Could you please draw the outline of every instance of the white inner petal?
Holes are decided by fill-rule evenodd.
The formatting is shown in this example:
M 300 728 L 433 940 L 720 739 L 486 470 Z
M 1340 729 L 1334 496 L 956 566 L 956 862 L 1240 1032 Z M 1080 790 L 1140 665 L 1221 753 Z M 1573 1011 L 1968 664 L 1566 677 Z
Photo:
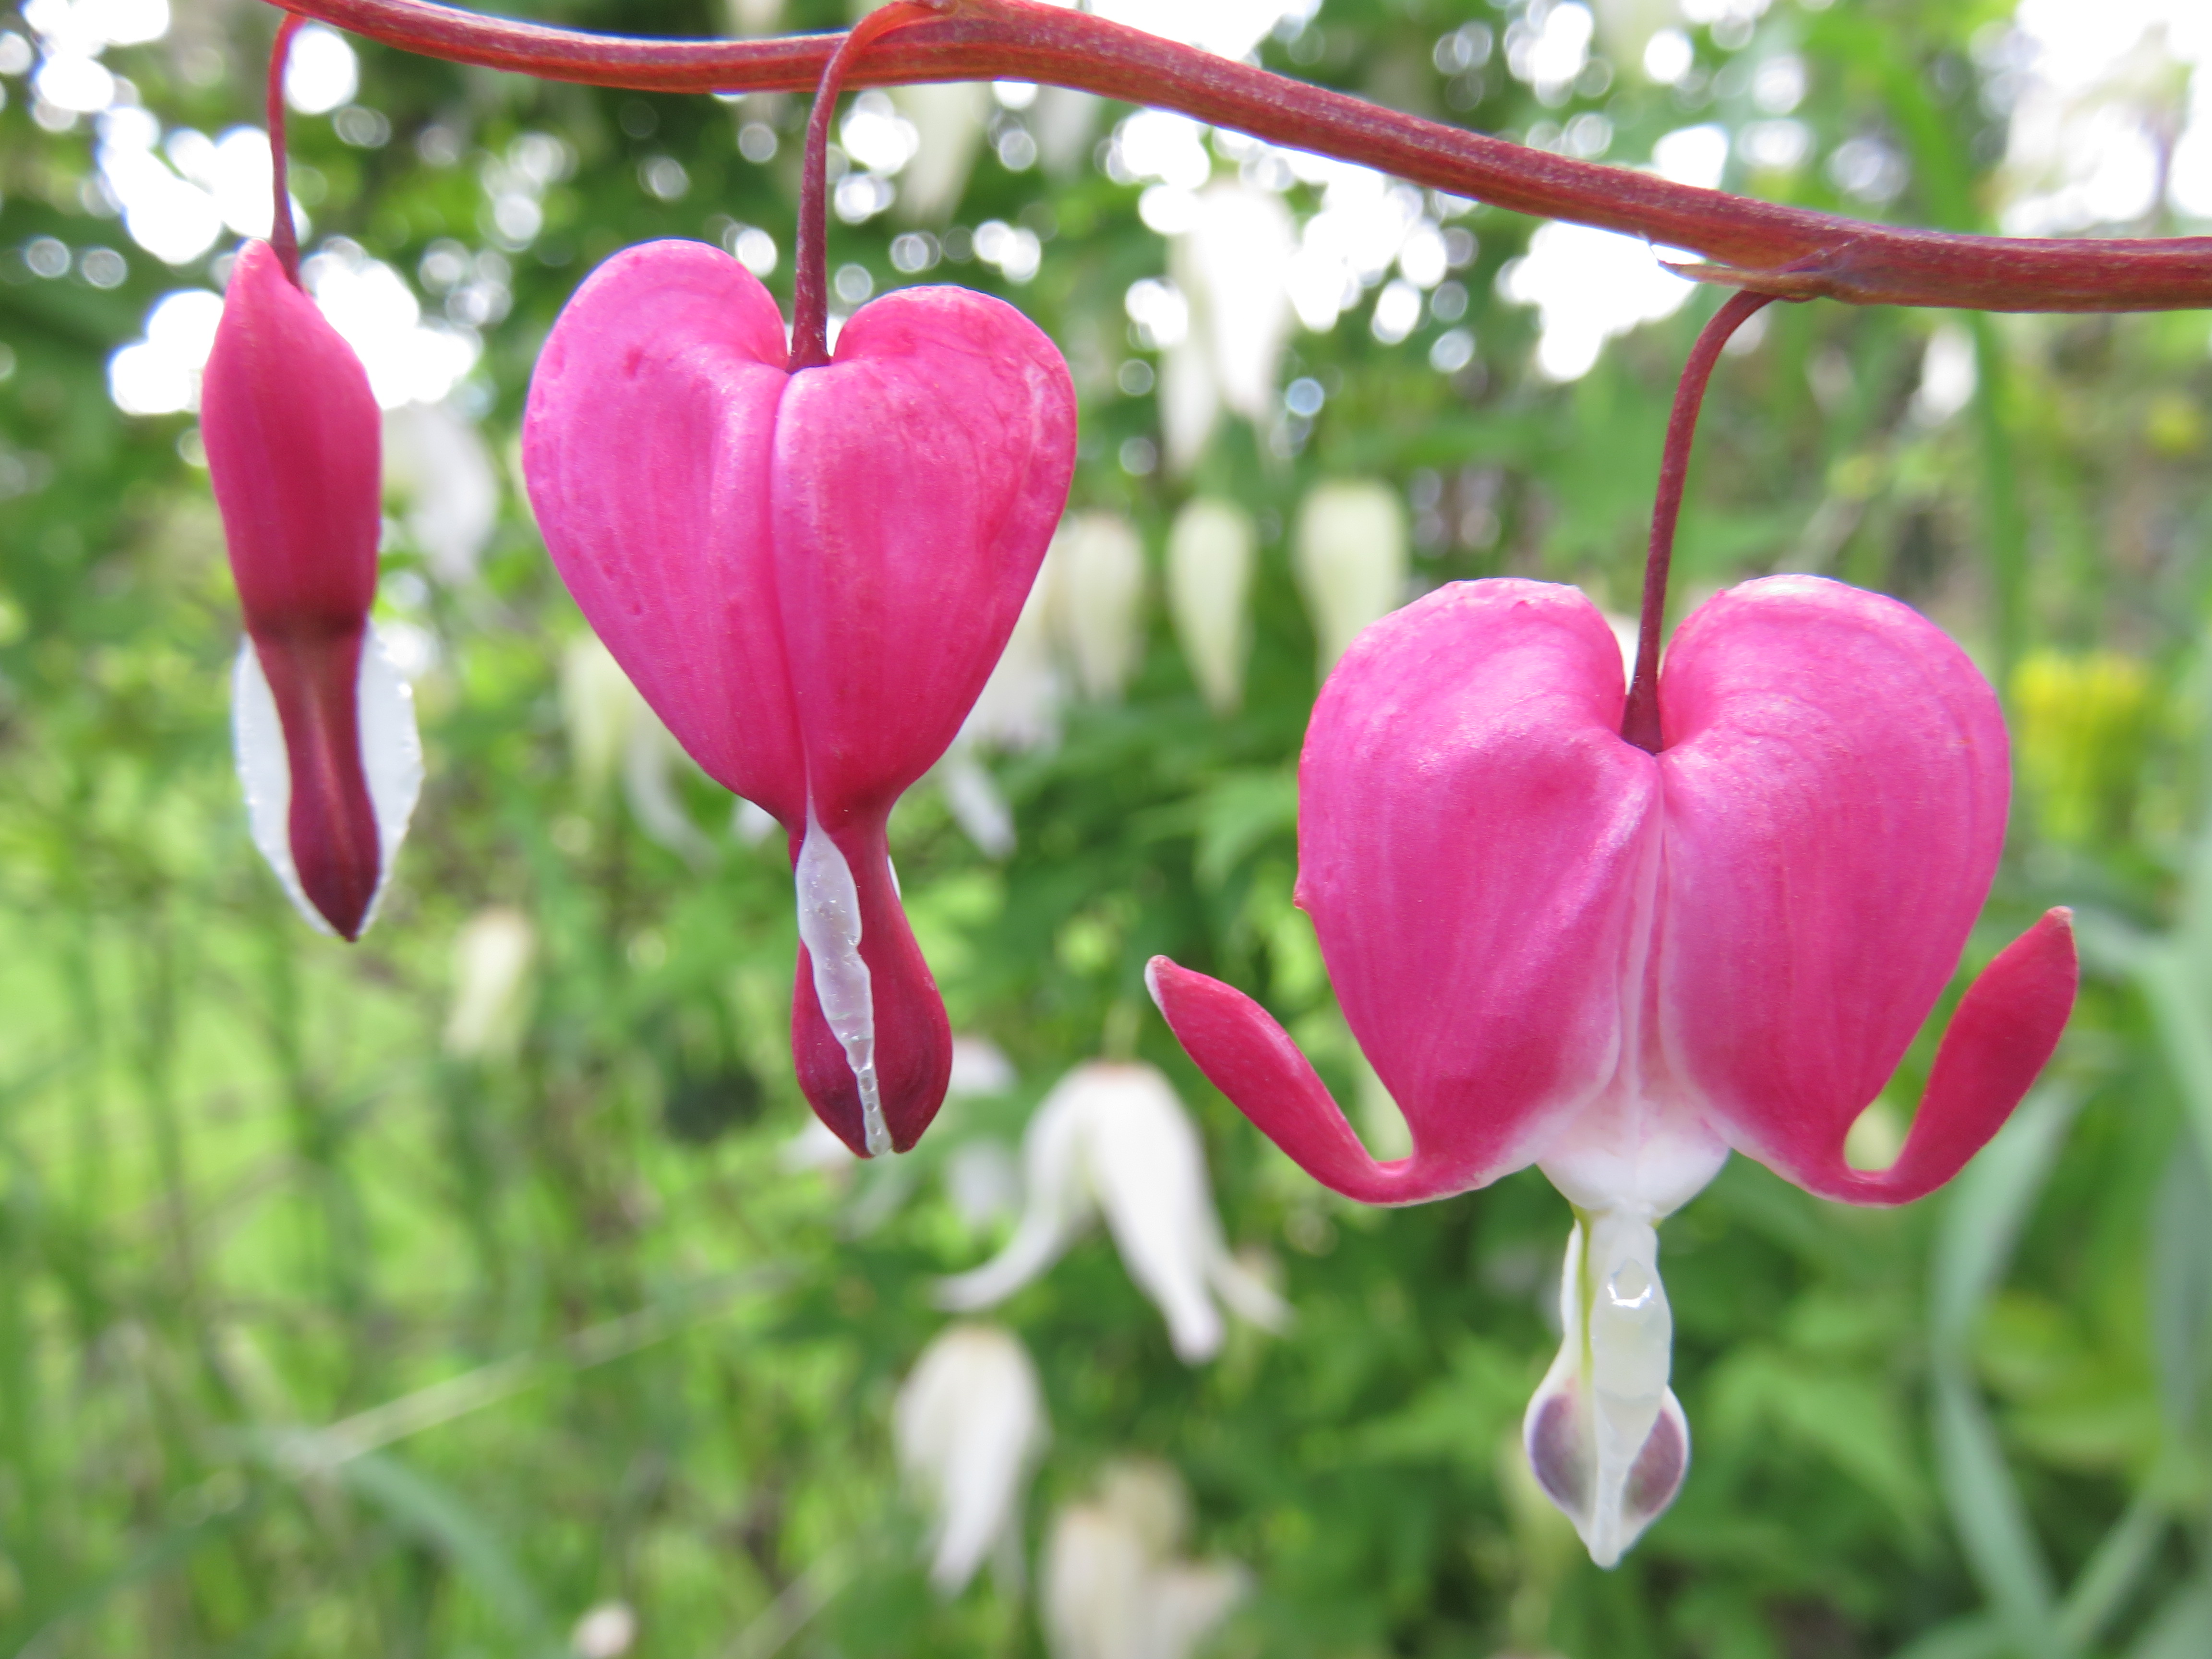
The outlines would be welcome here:
M 1658 1418 L 1667 1391 L 1671 1362 L 1671 1310 L 1657 1274 L 1656 1231 L 1641 1218 L 1609 1212 L 1594 1217 L 1584 1262 L 1590 1283 L 1587 1325 L 1597 1453 L 1590 1549 L 1602 1565 L 1628 1545 L 1624 1498 L 1629 1474 Z
M 861 1099 L 865 1143 L 871 1156 L 893 1150 L 884 1116 L 873 1053 L 874 1037 L 870 969 L 860 954 L 862 930 L 857 885 L 843 854 L 817 822 L 810 800 L 805 836 L 795 872 L 799 932 L 811 957 L 814 988 L 825 1021 L 843 1048 Z
M 364 933 L 377 914 L 424 779 L 422 754 L 410 690 L 372 625 L 363 645 L 356 690 L 359 736 L 366 781 L 379 833 L 380 867 L 378 884 L 362 922 Z M 234 667 L 234 753 L 248 813 L 250 834 L 296 908 L 313 928 L 335 937 L 335 932 L 304 894 L 291 850 L 289 822 L 290 788 L 288 753 L 274 697 L 250 637 L 243 641 Z

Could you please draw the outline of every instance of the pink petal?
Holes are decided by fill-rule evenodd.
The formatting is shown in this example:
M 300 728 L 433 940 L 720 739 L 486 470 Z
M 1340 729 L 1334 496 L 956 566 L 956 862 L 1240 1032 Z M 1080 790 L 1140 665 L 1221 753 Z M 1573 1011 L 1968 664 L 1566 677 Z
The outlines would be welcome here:
M 1477 1187 L 1528 1162 L 1545 1137 L 1605 1085 L 1620 1060 L 1621 988 L 1632 971 L 1638 894 L 1656 850 L 1656 777 L 1650 758 L 1617 737 L 1624 685 L 1618 648 L 1601 616 L 1572 587 L 1498 579 L 1443 588 L 1369 628 L 1346 655 L 1318 700 L 1302 759 L 1299 902 L 1312 915 L 1331 976 L 1356 1037 L 1407 1117 L 1416 1150 L 1407 1167 L 1373 1165 L 1305 1063 L 1255 1005 L 1167 966 L 1155 973 L 1156 994 L 1194 1058 L 1243 1109 L 1327 1185 L 1400 1203 Z
M 284 274 L 272 250 L 250 242 L 235 264 L 202 388 L 202 429 L 244 616 L 283 726 L 290 782 L 288 835 L 300 887 L 314 907 L 343 938 L 358 937 L 381 882 L 381 839 L 360 751 L 357 690 L 368 610 L 374 599 L 380 516 L 380 416 L 359 358 Z
M 775 416 L 787 382 L 782 323 L 773 298 L 741 264 L 702 244 L 669 240 L 623 250 L 592 273 L 561 314 L 534 370 L 524 429 L 525 469 L 533 508 L 556 564 L 592 627 L 664 722 L 711 776 L 793 828 L 805 818 L 806 787 L 781 637 L 769 519 Z
M 999 301 L 955 287 L 897 290 L 860 309 L 841 331 L 834 362 L 793 379 L 776 419 L 772 521 L 785 641 L 816 811 L 833 830 L 850 814 L 883 813 L 948 747 L 1006 646 L 1059 520 L 1073 467 L 1075 411 L 1072 386 L 1056 349 L 1022 313 Z
M 1711 601 L 1681 627 L 1667 657 L 1662 697 L 1668 744 L 1660 756 L 1667 825 L 1658 981 L 1662 1036 L 1672 1066 L 1709 1101 L 1738 1146 L 1818 1190 L 1867 1185 L 1842 1165 L 1840 1146 L 1852 1121 L 1883 1086 L 1953 973 L 2002 851 L 2009 789 L 2007 739 L 1995 696 L 1963 652 L 1932 624 L 1899 602 L 1812 576 L 1747 582 Z M 1965 1114 L 1954 1126 L 1926 1121 L 1915 1136 L 1959 1152 L 1935 1184 L 1995 1129 L 2020 1091 L 1988 1110 L 2015 1073 L 2021 1090 L 2050 1049 L 2045 1042 L 2026 1068 L 1976 1060 L 1931 1109 Z M 2023 1018 L 2039 1034 L 2050 1023 L 2048 942 L 2031 951 Z

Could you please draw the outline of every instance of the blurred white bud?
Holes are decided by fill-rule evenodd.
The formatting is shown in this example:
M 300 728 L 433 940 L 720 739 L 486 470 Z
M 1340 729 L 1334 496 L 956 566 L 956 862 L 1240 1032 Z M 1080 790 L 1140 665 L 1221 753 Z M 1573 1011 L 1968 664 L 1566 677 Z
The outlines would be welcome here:
M 635 820 L 651 839 L 676 854 L 696 870 L 704 867 L 713 860 L 713 843 L 690 817 L 681 799 L 677 779 L 693 765 L 687 753 L 641 698 L 628 735 L 623 766 L 625 799 Z
M 1045 170 L 1056 179 L 1065 179 L 1088 160 L 1092 152 L 1092 141 L 1103 101 L 1096 94 L 1060 87 L 1041 86 L 1028 122 L 1036 139 Z
M 643 700 L 611 653 L 595 635 L 586 634 L 572 641 L 562 656 L 560 680 L 560 703 L 572 757 L 585 792 L 596 796 L 611 781 Z
M 635 819 L 647 836 L 697 868 L 712 859 L 712 843 L 690 817 L 678 791 L 677 776 L 692 763 L 598 637 L 587 634 L 573 641 L 562 658 L 560 690 L 562 709 L 573 757 L 585 793 L 595 796 L 606 787 L 619 763 L 625 799 Z
M 1397 493 L 1378 480 L 1357 479 L 1325 483 L 1310 491 L 1301 506 L 1297 527 L 1295 553 L 1297 572 L 1317 639 L 1320 675 L 1324 678 L 1359 632 L 1402 603 L 1407 576 L 1407 536 L 1404 513 Z
M 1034 1364 L 1018 1338 L 997 1326 L 958 1323 L 930 1342 L 897 1394 L 894 1413 L 894 1440 L 902 1472 L 932 1512 L 930 1577 L 939 1593 L 950 1596 L 963 1589 L 986 1559 L 994 1557 L 1018 1583 L 1021 1504 L 1024 1487 L 1050 1431 Z
M 577 1659 L 620 1659 L 635 1645 L 639 1623 L 635 1612 L 625 1602 L 617 1601 L 599 1604 L 584 1613 L 571 1634 L 570 1647 Z
M 1030 592 L 1006 647 L 962 728 L 961 738 L 981 747 L 1022 750 L 1051 746 L 1058 738 L 1057 713 L 1062 689 L 1052 659 L 1052 592 L 1058 566 L 1049 550 Z
M 1018 839 L 1011 810 L 990 771 L 976 757 L 969 744 L 957 742 L 933 769 L 950 812 L 977 850 L 992 859 L 1004 858 L 1012 851 Z
M 496 525 L 500 505 L 500 482 L 492 454 L 475 425 L 443 403 L 434 404 L 409 404 L 386 411 L 383 419 L 384 479 L 387 496 L 397 497 L 400 520 L 410 542 L 426 556 L 434 572 L 450 586 L 471 580 Z
M 891 94 L 897 110 L 915 127 L 919 144 L 898 180 L 896 208 L 899 218 L 908 223 L 938 223 L 946 220 L 959 205 L 982 137 L 990 109 L 990 92 L 986 83 L 971 82 L 902 86 Z
M 1203 325 L 1194 320 L 1182 335 L 1164 347 L 1160 359 L 1156 400 L 1168 469 L 1171 475 L 1185 475 L 1204 453 L 1221 412 L 1221 395 L 1212 359 L 1210 346 Z
M 783 16 L 784 0 L 725 0 L 724 8 L 728 32 L 739 38 L 755 38 L 777 33 Z
M 1210 185 L 1199 193 L 1200 212 L 1190 231 L 1174 240 L 1170 254 L 1170 274 L 1192 306 L 1194 334 L 1204 337 L 1220 397 L 1228 410 L 1257 423 L 1272 414 L 1278 362 L 1293 319 L 1285 276 L 1298 243 L 1290 212 L 1279 195 L 1226 179 Z
M 1169 606 L 1179 641 L 1195 679 L 1210 706 L 1218 713 L 1231 713 L 1240 704 L 1249 643 L 1249 603 L 1257 535 L 1249 515 L 1233 502 L 1200 496 L 1185 504 L 1170 527 L 1167 547 L 1167 586 Z
M 492 907 L 481 911 L 462 926 L 453 945 L 454 999 L 444 1034 L 444 1045 L 449 1054 L 465 1060 L 493 1060 L 511 1057 L 520 1047 L 527 1012 L 527 978 L 535 949 L 535 933 L 526 915 L 509 907 Z
M 1094 511 L 1074 514 L 1064 520 L 1054 540 L 1048 606 L 1054 633 L 1073 662 L 1079 686 L 1092 698 L 1116 697 L 1140 659 L 1143 641 L 1141 607 L 1146 580 L 1143 549 L 1133 526 L 1118 514 Z
M 1210 1192 L 1202 1146 L 1196 1129 L 1165 1077 L 1149 1065 L 1093 1060 L 1075 1067 L 1046 1097 L 1031 1120 L 1024 1139 L 1024 1211 L 1012 1238 L 991 1262 L 940 1283 L 937 1300 L 948 1310 L 970 1311 L 995 1304 L 1047 1270 L 1102 1212 L 1128 1273 L 1164 1315 L 1177 1356 L 1194 1364 L 1218 1353 L 1225 1335 L 1215 1295 L 1239 1316 L 1267 1329 L 1279 1329 L 1291 1311 L 1269 1285 L 1228 1252 Z
M 1174 1559 L 1188 1526 L 1188 1504 L 1181 1480 L 1170 1468 L 1150 1460 L 1131 1460 L 1109 1468 L 1095 1500 L 1065 1507 L 1055 1517 L 1047 1546 L 1041 1596 L 1042 1620 L 1054 1659 L 1186 1659 L 1249 1589 L 1249 1574 L 1235 1562 L 1194 1563 Z

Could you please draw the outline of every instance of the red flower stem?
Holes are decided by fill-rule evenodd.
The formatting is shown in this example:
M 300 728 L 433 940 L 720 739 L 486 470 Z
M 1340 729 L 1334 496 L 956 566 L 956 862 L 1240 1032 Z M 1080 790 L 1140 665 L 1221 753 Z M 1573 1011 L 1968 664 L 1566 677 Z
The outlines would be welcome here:
M 1790 297 L 1826 296 L 1848 302 L 2005 310 L 2102 312 L 2212 307 L 2212 240 L 2030 240 L 1949 234 L 1879 225 L 1683 185 L 1653 175 L 1571 160 L 1374 106 L 1074 11 L 1021 0 L 964 0 L 949 13 L 902 27 L 849 76 L 860 86 L 1018 77 L 1174 110 L 1282 145 L 1365 164 L 1413 182 L 1521 212 L 1646 236 L 1657 244 L 1691 250 L 1718 266 L 1688 274 Z M 422 0 L 283 0 L 289 8 L 404 50 L 553 79 L 659 91 L 805 90 L 817 85 L 838 36 L 790 37 L 757 41 L 664 41 L 588 34 L 479 15 Z
M 828 363 L 826 250 L 828 134 L 840 93 L 852 65 L 870 44 L 885 33 L 938 14 L 943 8 L 927 0 L 896 0 L 867 15 L 843 36 L 823 68 L 809 120 L 803 160 L 801 194 L 798 217 L 792 345 L 787 368 L 793 373 Z
M 1660 654 L 1672 550 L 1683 496 L 1687 465 L 1704 395 L 1721 350 L 1741 325 L 1774 299 L 1772 295 L 1741 291 L 1730 295 L 1698 335 L 1680 378 L 1667 431 L 1648 547 L 1636 664 L 1625 704 L 1621 730 L 1622 738 L 1656 755 L 1663 745 L 1659 695 Z
M 283 80 L 291 40 L 305 19 L 289 11 L 277 30 L 271 48 L 267 77 L 266 121 L 271 155 L 273 198 L 270 242 L 283 270 L 295 287 L 300 284 L 298 240 L 289 195 L 286 125 Z

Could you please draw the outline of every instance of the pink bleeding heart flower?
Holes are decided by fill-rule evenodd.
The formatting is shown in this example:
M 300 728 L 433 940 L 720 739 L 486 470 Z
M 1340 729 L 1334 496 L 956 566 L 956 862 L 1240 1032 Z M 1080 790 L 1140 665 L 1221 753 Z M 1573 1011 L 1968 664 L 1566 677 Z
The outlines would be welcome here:
M 523 459 L 532 503 L 555 562 L 592 625 L 662 720 L 711 776 L 777 817 L 788 833 L 799 894 L 800 946 L 792 1017 L 794 1057 L 802 1085 L 823 1122 L 863 1155 L 912 1146 L 942 1102 L 951 1042 L 942 1003 L 901 908 L 885 837 L 890 807 L 950 745 L 1012 629 L 1063 507 L 1074 458 L 1075 401 L 1066 367 L 1048 337 L 1009 305 L 956 287 L 908 289 L 873 301 L 845 323 L 830 362 L 790 372 L 782 318 L 763 286 L 737 261 L 705 245 L 669 240 L 623 251 L 592 274 L 562 313 L 536 367 L 526 418 Z
M 1655 1224 L 1702 1188 L 1735 1148 L 1814 1193 L 1863 1205 L 1906 1202 L 1944 1182 L 1999 1128 L 2055 1048 L 2077 980 L 2068 912 L 2054 909 L 1990 964 L 1954 1014 L 1908 1141 L 1890 1170 L 1866 1173 L 1844 1161 L 1845 1134 L 1885 1084 L 1953 974 L 2002 852 L 2010 784 L 2007 739 L 1995 695 L 1960 649 L 1904 605 L 1816 577 L 1781 576 L 1747 583 L 1717 597 L 1681 626 L 1664 661 L 1659 752 L 1624 741 L 1620 649 L 1602 617 L 1576 589 L 1510 579 L 1451 585 L 1373 624 L 1353 646 L 1318 698 L 1302 757 L 1298 903 L 1310 913 L 1350 1027 L 1409 1123 L 1414 1152 L 1395 1163 L 1372 1160 L 1291 1038 L 1252 999 L 1159 957 L 1149 975 L 1157 1002 L 1200 1068 L 1316 1180 L 1356 1200 L 1401 1205 L 1461 1193 L 1535 1163 L 1578 1210 L 1563 1288 L 1567 1339 L 1527 1419 L 1532 1463 L 1605 1565 L 1672 1499 L 1688 1462 L 1688 1431 L 1668 1383 L 1672 1324 L 1657 1273 Z
M 256 842 L 303 913 L 316 927 L 353 940 L 371 921 L 420 787 L 422 767 L 410 696 L 370 629 L 380 528 L 380 414 L 360 359 L 286 273 L 276 250 L 258 240 L 246 245 L 235 263 L 201 389 L 201 428 L 247 633 L 234 674 L 234 746 Z

